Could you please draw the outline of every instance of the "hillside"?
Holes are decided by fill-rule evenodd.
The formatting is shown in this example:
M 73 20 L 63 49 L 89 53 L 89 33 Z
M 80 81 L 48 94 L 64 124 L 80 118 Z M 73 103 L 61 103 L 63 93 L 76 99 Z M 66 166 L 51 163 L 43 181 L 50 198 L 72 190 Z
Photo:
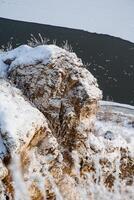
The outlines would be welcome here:
M 59 27 L 53 26 L 43 25 L 34 23 L 22 22 L 0 18 L 0 45 L 5 45 L 9 42 L 11 37 L 13 37 L 11 41 L 12 41 L 13 48 L 18 46 L 21 44 L 26 44 L 28 39 L 29 41 L 32 33 L 39 40 L 38 33 L 41 33 L 42 37 L 50 38 L 48 43 L 53 43 L 54 40 L 58 46 L 62 46 L 66 39 L 70 45 L 71 44 L 73 51 L 76 52 L 77 56 L 81 58 L 85 64 L 89 64 L 87 67 L 98 80 L 99 85 L 103 92 L 104 99 L 111 100 L 117 102 L 129 104 L 134 105 L 134 98 L 133 100 L 134 92 L 134 86 L 133 82 L 134 70 L 134 44 L 130 42 L 121 39 L 106 35 L 102 34 L 90 33 L 85 31 Z

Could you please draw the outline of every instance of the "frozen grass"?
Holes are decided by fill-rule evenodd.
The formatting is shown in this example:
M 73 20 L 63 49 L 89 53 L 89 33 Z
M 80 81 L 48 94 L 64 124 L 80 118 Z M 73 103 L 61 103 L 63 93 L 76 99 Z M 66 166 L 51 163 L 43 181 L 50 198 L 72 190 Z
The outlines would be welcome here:
M 118 152 L 119 153 L 116 159 L 115 160 L 115 170 L 111 176 L 111 180 L 109 178 L 109 182 L 114 179 L 114 182 L 113 187 L 107 187 L 104 183 L 105 176 L 104 175 L 104 171 L 107 170 L 107 166 L 102 165 L 100 164 L 100 160 L 104 157 L 106 152 L 102 152 L 104 153 L 95 154 L 93 157 L 93 154 L 91 158 L 94 163 L 94 165 L 95 171 L 93 171 L 89 173 L 85 173 L 84 177 L 85 176 L 87 180 L 86 185 L 81 183 L 77 184 L 76 185 L 76 190 L 78 190 L 80 197 L 81 200 L 88 200 L 89 198 L 92 200 L 101 200 L 99 199 L 108 200 L 133 200 L 133 190 L 134 184 L 130 185 L 131 184 L 127 184 L 127 180 L 121 180 L 120 177 L 120 153 Z M 14 160 L 13 158 L 12 166 L 11 166 L 14 183 L 15 194 L 16 196 L 15 200 L 18 200 L 18 196 L 20 200 L 26 199 L 30 200 L 30 196 L 28 196 L 28 192 L 27 189 L 28 185 L 23 180 L 22 174 L 20 166 L 19 159 Z M 31 179 L 37 183 L 38 183 L 38 186 L 44 195 L 44 200 L 46 200 L 45 181 L 47 179 L 50 183 L 53 191 L 55 195 L 55 199 L 58 200 L 65 200 L 62 196 L 62 194 L 49 171 L 47 171 L 47 176 L 46 178 L 42 178 L 38 173 L 36 178 L 36 176 L 31 177 Z M 32 159 L 32 163 L 36 162 L 38 162 L 36 160 Z M 79 179 L 80 170 L 77 178 Z M 36 163 L 37 166 L 40 163 Z M 17 173 L 16 175 L 16 171 L 17 169 Z M 47 166 L 46 169 L 47 170 Z
M 61 47 L 67 51 L 72 52 L 73 52 L 73 48 L 72 48 L 71 44 L 69 44 L 68 40 L 64 41 L 63 42 L 63 43 Z
M 47 43 L 51 40 L 49 38 L 43 37 L 39 32 L 38 35 L 35 37 L 32 33 L 31 36 L 30 40 L 27 41 L 29 46 L 34 47 L 41 45 L 44 45 L 49 44 Z
M 0 48 L 0 52 L 2 52 L 9 51 L 13 49 L 12 42 L 13 41 L 9 41 L 6 45 L 2 45 Z
M 30 40 L 27 41 L 29 46 L 34 47 L 41 45 L 45 45 L 49 44 L 50 40 L 49 38 L 43 37 L 39 32 L 37 36 L 34 36 L 32 33 L 31 36 Z M 71 44 L 69 44 L 68 40 L 64 40 L 66 41 L 63 41 L 60 47 L 66 50 L 66 51 L 73 52 L 73 48 L 72 48 Z M 52 41 L 52 44 L 56 45 L 57 44 L 57 40 L 56 39 Z
M 42 36 L 41 33 L 37 33 L 39 34 L 35 36 L 36 35 L 31 34 L 31 38 L 28 40 L 27 41 L 27 45 L 29 45 L 31 47 L 36 47 L 42 45 L 46 45 L 50 43 L 50 39 Z M 1 46 L 0 48 L 0 52 L 4 52 L 9 51 L 13 49 L 13 43 L 12 45 L 13 38 L 10 38 L 9 42 L 7 42 L 7 44 Z M 64 40 L 60 46 L 62 48 L 66 50 L 66 51 L 73 52 L 73 48 L 72 48 L 71 44 L 69 44 L 68 40 L 65 40 L 65 42 Z M 52 41 L 51 44 L 56 45 L 57 45 L 57 41 L 56 39 Z

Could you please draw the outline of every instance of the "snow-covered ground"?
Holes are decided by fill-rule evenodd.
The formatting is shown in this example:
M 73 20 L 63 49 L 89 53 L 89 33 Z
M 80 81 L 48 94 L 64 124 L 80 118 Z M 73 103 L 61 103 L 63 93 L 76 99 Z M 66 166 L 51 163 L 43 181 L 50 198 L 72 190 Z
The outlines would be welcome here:
M 132 157 L 134 157 L 134 123 L 133 125 L 134 119 L 134 106 L 128 106 L 130 105 L 116 103 L 114 102 L 100 101 L 100 108 L 97 114 L 97 119 L 95 122 L 95 137 L 94 135 L 90 135 L 90 145 L 94 146 L 96 149 L 96 151 L 105 149 L 108 151 L 106 152 L 111 151 L 111 149 L 123 147 L 121 148 L 128 148 Z
M 102 33 L 107 34 L 125 39 L 134 42 L 134 1 L 132 0 L 83 0 L 85 1 L 79 0 L 70 0 L 66 1 L 60 0 L 37 0 L 39 1 L 31 0 L 0 0 L 0 17 L 8 18 L 13 19 L 40 23 L 73 28 L 86 30 L 92 32 Z

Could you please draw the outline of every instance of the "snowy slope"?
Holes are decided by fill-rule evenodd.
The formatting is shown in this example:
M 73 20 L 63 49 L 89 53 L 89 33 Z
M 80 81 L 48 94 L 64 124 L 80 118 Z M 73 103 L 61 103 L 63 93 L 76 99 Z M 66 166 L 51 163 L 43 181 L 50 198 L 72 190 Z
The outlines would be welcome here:
M 85 1 L 79 0 L 70 0 L 66 1 L 60 0 L 37 0 L 39 1 L 31 0 L 0 0 L 0 17 L 26 21 L 36 22 L 40 23 L 60 26 L 86 30 L 92 32 L 102 33 L 120 37 L 127 40 L 134 42 L 134 1 L 132 0 L 83 0 Z

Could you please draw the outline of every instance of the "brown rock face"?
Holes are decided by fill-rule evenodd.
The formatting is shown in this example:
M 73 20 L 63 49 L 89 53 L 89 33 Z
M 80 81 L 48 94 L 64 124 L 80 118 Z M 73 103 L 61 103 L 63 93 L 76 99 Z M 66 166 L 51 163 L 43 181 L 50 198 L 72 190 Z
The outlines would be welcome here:
M 65 199 L 80 199 L 80 195 L 77 194 L 77 190 L 75 178 L 78 174 L 77 168 L 80 168 L 80 164 L 88 155 L 87 149 L 89 149 L 88 138 L 93 126 L 93 121 L 96 114 L 97 106 L 97 102 L 101 97 L 101 92 L 98 88 L 96 80 L 82 65 L 81 61 L 74 54 L 64 51 L 58 57 L 57 59 L 51 60 L 48 64 L 22 65 L 17 66 L 11 70 L 9 75 L 10 79 L 28 98 L 44 115 L 47 119 L 49 129 L 48 134 L 40 130 L 39 134 L 34 134 L 31 140 L 26 147 L 24 146 L 21 155 L 21 160 L 23 167 L 25 179 L 29 181 L 31 175 L 39 178 L 36 179 L 44 179 L 40 177 L 45 177 L 46 181 L 46 194 L 50 199 L 54 199 L 57 194 L 52 187 L 54 181 L 57 184 Z M 34 179 L 31 184 L 32 199 L 42 199 L 40 189 Z M 66 191 L 70 190 L 70 195 L 67 196 Z M 76 166 L 75 162 L 78 162 Z
M 45 176 L 43 171 L 44 164 L 51 168 L 51 163 L 58 162 L 59 158 L 62 157 L 58 149 L 58 144 L 55 138 L 52 134 L 48 126 L 46 119 L 43 114 L 29 103 L 22 95 L 20 91 L 4 80 L 0 80 L 0 145 L 0 182 L 1 180 L 2 193 L 0 193 L 0 199 L 3 200 L 9 197 L 9 199 L 16 199 L 23 194 L 21 199 L 25 198 L 26 192 L 27 190 L 23 193 L 24 180 L 26 180 L 27 186 L 29 188 L 37 188 L 37 194 L 30 193 L 33 199 L 35 199 L 34 195 L 37 196 L 41 193 L 38 187 L 36 187 L 36 178 L 37 174 L 40 175 L 39 171 L 42 171 L 41 175 Z M 41 160 L 42 156 L 46 156 L 46 158 Z M 22 194 L 19 192 L 17 190 L 22 190 Z M 35 177 L 33 178 L 30 176 L 34 176 L 35 173 Z M 37 147 L 38 151 L 36 152 Z M 21 187 L 18 189 L 16 188 Z
M 67 52 L 59 56 L 56 61 L 51 61 L 48 65 L 39 64 L 31 66 L 18 66 L 10 72 L 10 78 L 23 92 L 36 106 L 45 116 L 48 120 L 49 125 L 60 146 L 64 146 L 68 151 L 72 151 L 74 149 L 78 149 L 78 147 L 87 148 L 83 146 L 85 146 L 88 135 L 92 128 L 92 119 L 94 115 L 95 117 L 97 106 L 97 102 L 101 97 L 101 93 L 98 87 L 96 80 L 86 69 L 82 67 L 82 63 L 78 59 L 77 57 L 71 58 L 71 53 Z M 84 123 L 86 119 L 87 124 Z
M 77 193 L 77 183 L 78 167 L 80 171 L 80 164 L 87 155 L 88 154 L 87 149 L 89 150 L 88 137 L 92 129 L 94 117 L 95 117 L 97 108 L 97 102 L 101 97 L 101 92 L 98 88 L 96 80 L 82 65 L 82 63 L 75 54 L 60 50 L 60 53 L 55 58 L 51 58 L 48 64 L 43 64 L 39 60 L 37 64 L 29 65 L 18 65 L 10 69 L 9 78 L 23 93 L 44 115 L 44 116 L 38 111 L 36 113 L 34 108 L 23 99 L 22 94 L 10 84 L 2 81 L 3 92 L 6 91 L 4 98 L 7 102 L 7 98 L 14 99 L 13 104 L 7 104 L 7 108 L 9 112 L 4 113 L 7 115 L 7 127 L 1 131 L 2 138 L 7 145 L 8 151 L 11 158 L 11 168 L 7 167 L 10 175 L 6 174 L 4 182 L 7 195 L 9 194 L 11 199 L 18 198 L 18 195 L 22 196 L 29 196 L 32 200 L 45 198 L 45 195 L 47 199 L 80 199 L 80 195 Z M 3 62 L 11 66 L 17 59 L 15 55 L 3 58 Z M 18 122 L 18 126 L 14 126 L 14 137 L 12 131 L 7 130 L 12 121 Z M 17 178 L 14 169 L 18 170 L 18 182 L 22 182 L 21 186 L 24 190 L 17 189 L 16 180 Z M 20 123 L 20 113 L 26 121 L 26 124 Z M 10 106 L 14 108 L 15 116 L 10 115 Z M 9 183 L 12 178 L 16 182 L 9 187 Z M 33 116 L 29 119 L 30 115 L 26 113 L 32 113 L 33 109 Z M 19 110 L 18 105 L 22 105 Z M 67 194 L 69 189 L 70 195 Z M 46 191 L 44 194 L 44 186 Z M 25 189 L 29 188 L 30 194 L 27 189 Z M 9 191 L 12 191 L 11 196 Z M 7 63 L 6 60 L 11 61 Z M 4 106 L 4 101 L 2 105 Z

